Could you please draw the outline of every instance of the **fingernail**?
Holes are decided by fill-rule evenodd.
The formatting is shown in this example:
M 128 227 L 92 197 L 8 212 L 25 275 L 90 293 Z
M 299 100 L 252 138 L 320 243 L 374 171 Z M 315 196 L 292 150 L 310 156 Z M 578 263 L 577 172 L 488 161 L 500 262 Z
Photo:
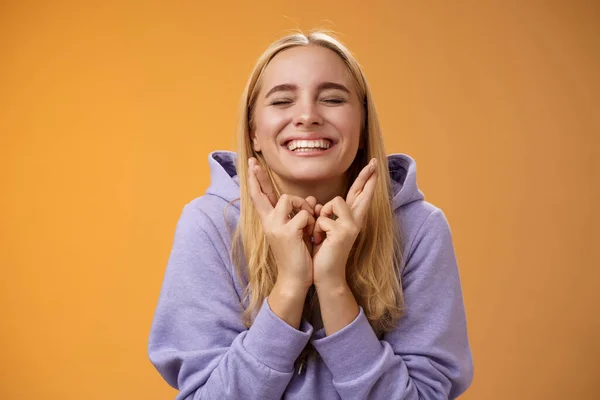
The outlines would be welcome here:
M 248 158 L 248 166 L 251 167 L 252 165 L 252 158 Z

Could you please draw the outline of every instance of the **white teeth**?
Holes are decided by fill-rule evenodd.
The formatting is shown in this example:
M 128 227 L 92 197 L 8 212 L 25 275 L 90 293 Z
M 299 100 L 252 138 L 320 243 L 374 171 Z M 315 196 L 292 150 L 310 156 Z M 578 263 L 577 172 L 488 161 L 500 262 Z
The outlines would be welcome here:
M 292 151 L 296 150 L 299 151 L 303 150 L 308 149 L 316 148 L 324 150 L 328 149 L 331 145 L 331 141 L 327 139 L 320 139 L 318 140 L 293 140 L 287 143 L 287 148 Z

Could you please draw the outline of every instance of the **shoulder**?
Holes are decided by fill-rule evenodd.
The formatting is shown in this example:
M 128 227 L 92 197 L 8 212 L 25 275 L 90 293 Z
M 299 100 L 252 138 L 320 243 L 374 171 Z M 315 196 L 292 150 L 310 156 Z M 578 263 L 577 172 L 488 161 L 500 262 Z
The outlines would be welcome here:
M 178 225 L 178 229 L 184 229 L 188 231 L 196 232 L 196 235 L 206 237 L 223 257 L 226 261 L 226 255 L 230 253 L 232 238 L 236 228 L 239 217 L 239 201 L 228 202 L 217 196 L 206 194 L 193 199 L 183 206 L 179 219 Z
M 236 222 L 239 218 L 239 199 L 233 200 L 229 202 L 218 196 L 210 194 L 206 194 L 193 199 L 183 206 L 185 212 L 203 220 L 205 224 L 213 229 L 220 231 L 225 228 L 225 222 Z
M 403 255 L 405 259 L 409 259 L 417 246 L 420 242 L 434 240 L 438 238 L 446 241 L 451 240 L 451 235 L 449 223 L 442 209 L 424 200 L 419 200 L 401 207 L 394 212 L 399 225 L 402 238 Z

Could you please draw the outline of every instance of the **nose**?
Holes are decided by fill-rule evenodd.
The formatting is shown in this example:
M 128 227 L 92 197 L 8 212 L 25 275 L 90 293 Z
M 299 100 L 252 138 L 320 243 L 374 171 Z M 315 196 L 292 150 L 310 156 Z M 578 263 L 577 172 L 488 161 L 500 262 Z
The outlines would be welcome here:
M 321 126 L 323 123 L 323 119 L 319 111 L 318 106 L 314 102 L 309 100 L 304 100 L 306 101 L 299 102 L 296 107 L 295 114 L 293 119 L 293 123 L 295 127 L 300 128 L 298 127 L 310 128 L 316 126 Z

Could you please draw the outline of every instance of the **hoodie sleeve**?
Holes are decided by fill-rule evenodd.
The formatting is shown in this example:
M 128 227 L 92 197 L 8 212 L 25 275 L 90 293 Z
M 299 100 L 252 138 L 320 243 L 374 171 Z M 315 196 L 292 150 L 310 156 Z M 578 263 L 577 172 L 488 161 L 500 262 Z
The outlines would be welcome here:
M 346 327 L 330 336 L 313 340 L 313 344 L 332 373 L 335 387 L 342 399 L 424 399 L 431 400 L 454 399 L 466 390 L 472 381 L 473 373 L 472 357 L 468 341 L 466 319 L 458 270 L 449 227 L 442 210 L 436 209 L 427 218 L 419 230 L 411 246 L 403 276 L 403 289 L 407 311 L 394 330 L 386 333 L 381 341 L 376 337 L 361 307 L 358 317 Z
M 312 333 L 312 327 L 305 323 L 298 331 L 279 318 L 270 310 L 266 298 L 251 328 L 247 329 L 242 322 L 240 300 L 234 286 L 234 278 L 227 268 L 229 256 L 216 228 L 210 219 L 200 211 L 188 205 L 184 208 L 179 220 L 149 338 L 149 358 L 160 374 L 170 385 L 179 390 L 176 400 L 221 399 L 280 399 L 292 376 L 294 362 L 309 340 Z

